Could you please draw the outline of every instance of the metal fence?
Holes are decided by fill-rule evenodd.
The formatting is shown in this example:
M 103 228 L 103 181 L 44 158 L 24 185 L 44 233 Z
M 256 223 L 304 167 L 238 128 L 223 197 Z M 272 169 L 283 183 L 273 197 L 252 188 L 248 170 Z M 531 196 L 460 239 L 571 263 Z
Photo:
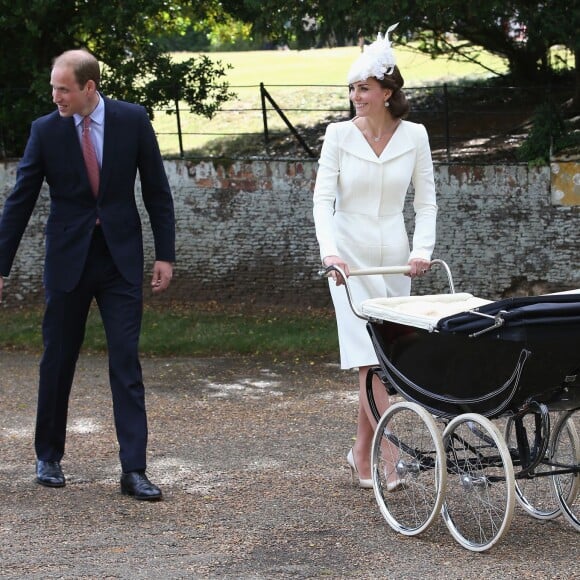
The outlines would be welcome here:
M 227 105 L 211 120 L 197 118 L 182 107 L 176 110 L 157 111 L 154 121 L 164 155 L 186 157 L 209 157 L 219 155 L 231 157 L 292 155 L 317 158 L 326 124 L 331 121 L 351 118 L 354 113 L 349 101 L 347 88 L 343 85 L 261 85 L 230 87 L 239 97 Z M 530 122 L 538 105 L 547 99 L 564 100 L 572 95 L 572 88 L 525 87 L 470 86 L 441 84 L 434 86 L 404 88 L 411 107 L 409 120 L 425 124 L 429 134 L 434 158 L 449 161 L 467 157 L 492 158 L 500 153 L 509 158 L 528 133 Z
M 238 97 L 228 103 L 210 120 L 189 112 L 186 104 L 177 99 L 174 108 L 154 111 L 154 124 L 162 152 L 167 157 L 194 158 L 224 156 L 233 158 L 254 157 L 300 157 L 317 158 L 326 126 L 331 121 L 348 119 L 354 115 L 345 85 L 261 85 L 254 85 L 229 87 Z M 471 86 L 442 84 L 434 86 L 404 88 L 411 105 L 409 120 L 425 124 L 429 134 L 434 159 L 451 161 L 471 156 L 485 160 L 499 151 L 508 156 L 527 135 L 530 121 L 537 106 L 548 99 L 561 102 L 572 96 L 574 87 L 504 87 L 475 85 Z M 10 133 L 11 116 L 7 108 L 11 106 L 14 89 L 0 91 L 0 138 Z

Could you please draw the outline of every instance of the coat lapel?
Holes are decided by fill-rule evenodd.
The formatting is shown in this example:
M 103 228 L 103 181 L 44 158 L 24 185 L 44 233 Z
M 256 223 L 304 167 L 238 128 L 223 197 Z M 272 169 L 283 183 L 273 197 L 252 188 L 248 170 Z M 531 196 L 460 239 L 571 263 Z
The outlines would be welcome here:
M 374 163 L 384 163 L 404 154 L 415 147 L 413 140 L 410 137 L 405 125 L 405 121 L 402 121 L 387 145 L 378 158 L 359 129 L 351 122 L 345 123 L 345 129 L 341 137 L 340 147 L 346 152 L 352 155 Z
M 415 149 L 416 146 L 407 129 L 405 121 L 401 121 L 400 125 L 397 128 L 391 139 L 379 157 L 380 162 L 386 162 L 396 158 L 406 153 L 411 150 Z

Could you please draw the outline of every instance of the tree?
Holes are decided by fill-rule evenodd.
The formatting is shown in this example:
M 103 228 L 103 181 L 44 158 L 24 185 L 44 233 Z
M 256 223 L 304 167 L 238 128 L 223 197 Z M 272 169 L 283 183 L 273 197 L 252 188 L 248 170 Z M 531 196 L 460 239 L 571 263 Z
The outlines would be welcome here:
M 252 23 L 254 33 L 264 37 L 276 44 L 295 43 L 300 48 L 307 48 L 318 45 L 341 45 L 356 37 L 357 25 L 355 21 L 357 12 L 362 13 L 365 5 L 365 0 L 302 0 L 298 2 L 284 2 L 280 0 L 221 0 L 224 11 L 241 20 Z
M 548 58 L 550 46 L 563 45 L 575 55 L 576 90 L 575 97 L 578 106 L 580 86 L 578 67 L 580 55 L 580 0 L 553 0 L 540 2 L 527 0 L 487 0 L 483 2 L 466 2 L 462 0 L 352 0 L 302 0 L 298 2 L 283 2 L 279 0 L 222 0 L 224 9 L 242 20 L 252 22 L 256 31 L 276 39 L 309 39 L 311 44 L 336 46 L 346 40 L 356 41 L 360 33 L 370 39 L 396 21 L 400 23 L 393 38 L 398 42 L 415 41 L 419 49 L 433 56 L 445 55 L 477 61 L 476 47 L 507 58 L 511 75 L 518 81 L 534 83 L 546 81 L 553 68 Z M 310 24 L 310 35 L 305 32 L 306 22 Z
M 174 0 L 112 0 L 105 2 L 98 0 L 29 0 L 25 3 L 12 0 L 0 0 L 0 144 L 2 157 L 19 156 L 22 152 L 31 119 L 55 109 L 51 99 L 49 80 L 52 59 L 67 49 L 85 47 L 98 57 L 102 64 L 102 91 L 109 96 L 143 104 L 152 117 L 155 109 L 166 108 L 171 111 L 176 98 L 186 101 L 192 112 L 211 118 L 221 105 L 232 97 L 225 79 L 225 67 L 203 56 L 175 64 L 153 40 L 162 33 L 183 34 L 192 23 L 207 17 L 218 18 L 220 9 L 218 0 L 196 3 Z
M 545 80 L 552 67 L 548 57 L 550 48 L 555 45 L 563 45 L 576 54 L 580 46 L 577 35 L 580 19 L 577 0 L 552 0 L 548 2 L 531 2 L 527 0 L 490 0 L 478 3 L 468 3 L 458 0 L 445 1 L 419 0 L 415 2 L 396 1 L 391 4 L 389 11 L 408 8 L 413 3 L 414 10 L 402 19 L 400 30 L 418 39 L 422 50 L 435 56 L 442 54 L 468 55 L 475 45 L 492 53 L 506 57 L 511 75 L 518 80 L 532 82 Z M 449 39 L 450 34 L 459 41 L 451 43 Z

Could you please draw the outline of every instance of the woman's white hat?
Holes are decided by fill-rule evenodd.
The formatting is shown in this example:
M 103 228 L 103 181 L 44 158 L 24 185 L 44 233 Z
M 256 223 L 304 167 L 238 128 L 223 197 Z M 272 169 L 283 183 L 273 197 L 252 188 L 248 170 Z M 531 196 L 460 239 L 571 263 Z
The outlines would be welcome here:
M 384 36 L 379 33 L 376 40 L 364 49 L 364 51 L 356 61 L 352 64 L 347 77 L 348 84 L 365 80 L 370 77 L 372 77 L 382 80 L 384 76 L 392 73 L 396 64 L 396 60 L 389 38 L 389 33 L 397 27 L 398 22 L 388 28 Z

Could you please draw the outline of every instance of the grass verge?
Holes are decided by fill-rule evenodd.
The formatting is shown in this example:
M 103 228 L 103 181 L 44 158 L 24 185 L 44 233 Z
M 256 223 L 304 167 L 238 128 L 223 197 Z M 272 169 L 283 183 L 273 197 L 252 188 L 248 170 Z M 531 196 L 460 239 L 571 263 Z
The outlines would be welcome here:
M 315 356 L 334 355 L 338 350 L 334 314 L 329 311 L 283 311 L 252 308 L 250 313 L 241 307 L 212 304 L 172 305 L 161 308 L 145 307 L 141 338 L 141 353 L 145 356 L 212 356 L 235 355 Z M 40 352 L 42 348 L 41 328 L 42 318 L 42 308 L 0 309 L 0 350 Z M 106 342 L 98 310 L 94 307 L 90 312 L 83 350 L 90 352 L 106 352 Z

